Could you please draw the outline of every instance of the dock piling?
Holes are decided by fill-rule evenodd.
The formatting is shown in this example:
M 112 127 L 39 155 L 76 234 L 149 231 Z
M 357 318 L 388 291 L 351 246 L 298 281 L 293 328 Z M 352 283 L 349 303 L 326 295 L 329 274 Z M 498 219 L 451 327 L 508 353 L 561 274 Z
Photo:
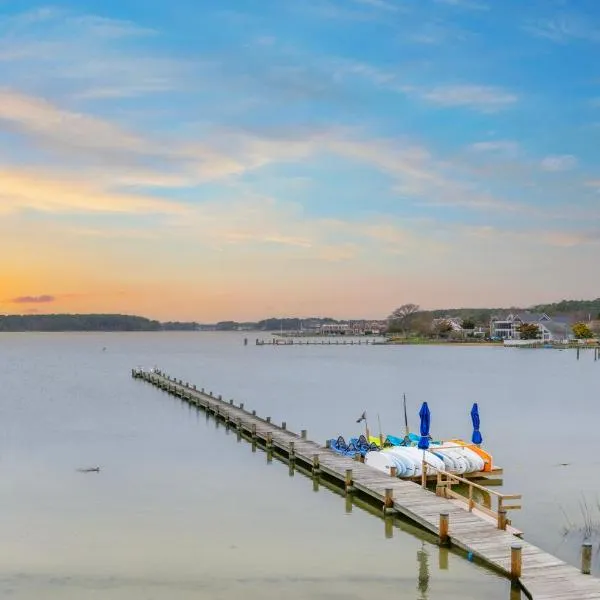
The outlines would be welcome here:
M 306 440 L 307 438 L 307 431 L 308 430 L 304 429 L 302 430 L 301 431 L 301 439 Z
M 513 580 L 517 580 L 521 577 L 522 567 L 522 545 L 514 542 L 511 546 L 511 569 L 510 573 Z
M 318 475 L 320 472 L 320 463 L 319 454 L 314 454 L 313 457 L 313 462 L 312 471 L 313 475 Z
M 283 420 L 281 427 L 282 430 L 286 430 L 287 428 L 287 423 L 284 421 Z
M 294 461 L 295 459 L 295 446 L 294 441 L 290 441 L 289 443 L 288 452 L 288 457 L 290 461 Z
M 393 488 L 385 488 L 384 493 L 384 500 L 383 511 L 385 515 L 393 514 L 395 511 L 393 507 L 394 505 L 394 492 Z
M 353 483 L 353 470 L 351 469 L 346 469 L 345 474 L 345 489 L 348 494 L 354 490 Z
M 449 542 L 449 512 L 440 512 L 439 519 L 439 541 L 440 545 L 447 545 Z
M 269 423 L 271 423 L 271 417 L 269 416 L 266 417 L 266 422 Z
M 397 476 L 397 467 L 393 466 L 390 469 L 390 476 L 394 478 L 398 477 Z
M 506 530 L 507 522 L 507 511 L 504 509 L 499 509 L 498 512 L 497 521 L 497 525 L 498 529 L 502 530 Z
M 581 559 L 581 573 L 587 575 L 591 573 L 592 546 L 592 543 L 589 542 L 585 542 L 582 544 Z

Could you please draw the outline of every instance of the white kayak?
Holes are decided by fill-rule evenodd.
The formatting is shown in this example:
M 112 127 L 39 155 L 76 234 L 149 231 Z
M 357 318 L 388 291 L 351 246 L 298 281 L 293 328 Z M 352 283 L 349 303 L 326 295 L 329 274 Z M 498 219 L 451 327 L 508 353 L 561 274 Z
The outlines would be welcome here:
M 391 473 L 390 468 L 396 466 L 395 462 L 392 456 L 387 453 L 382 452 L 378 451 L 371 451 L 366 453 L 365 460 L 365 464 L 390 475 Z
M 416 447 L 402 447 L 410 452 L 418 466 L 418 471 L 417 476 L 422 474 L 422 464 L 424 459 L 426 464 L 440 471 L 445 471 L 445 466 L 443 460 L 434 455 L 432 452 L 420 450 Z
M 458 468 L 456 461 L 450 456 L 446 453 L 442 452 L 438 452 L 435 447 L 431 447 L 430 450 L 433 453 L 444 462 L 445 470 L 449 472 L 456 472 Z
M 461 447 L 457 449 L 467 459 L 471 466 L 470 473 L 475 472 L 484 471 L 485 463 L 482 457 L 481 457 L 471 449 L 467 447 Z
M 448 447 L 444 445 L 439 445 L 441 446 L 436 446 L 436 452 L 443 454 L 449 457 L 455 464 L 454 472 L 459 475 L 466 473 L 471 467 L 470 463 L 466 459 L 454 446 Z
M 402 477 L 411 477 L 415 476 L 416 468 L 420 465 L 415 464 L 415 461 L 411 453 L 405 452 L 403 447 L 390 447 L 384 449 L 383 452 L 387 453 L 393 456 L 399 462 L 403 464 L 403 472 Z

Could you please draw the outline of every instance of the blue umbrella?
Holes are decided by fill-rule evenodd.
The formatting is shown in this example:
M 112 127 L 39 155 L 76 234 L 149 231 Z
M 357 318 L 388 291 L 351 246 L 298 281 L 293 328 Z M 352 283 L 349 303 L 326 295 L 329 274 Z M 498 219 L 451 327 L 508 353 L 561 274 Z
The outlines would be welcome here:
M 479 430 L 480 424 L 480 418 L 478 408 L 478 404 L 474 403 L 471 410 L 471 417 L 473 426 L 472 443 L 477 445 L 481 444 L 483 440 L 481 434 Z
M 418 443 L 418 448 L 425 450 L 429 447 L 429 434 L 430 428 L 431 414 L 427 404 L 428 403 L 424 401 L 419 412 L 420 422 L 420 434 L 421 436 Z

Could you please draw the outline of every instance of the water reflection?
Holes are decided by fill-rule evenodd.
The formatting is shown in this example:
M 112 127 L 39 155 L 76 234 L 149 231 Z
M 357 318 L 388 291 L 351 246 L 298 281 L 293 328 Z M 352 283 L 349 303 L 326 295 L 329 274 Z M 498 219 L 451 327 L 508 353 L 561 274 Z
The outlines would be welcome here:
M 421 548 L 417 553 L 417 561 L 419 566 L 418 571 L 418 583 L 417 588 L 420 594 L 419 596 L 419 600 L 428 600 L 429 578 L 429 556 L 425 548 L 424 541 Z
M 389 539 L 393 538 L 394 522 L 394 518 L 391 516 L 386 516 L 388 517 L 384 517 L 384 523 L 385 539 Z
M 449 549 L 445 546 L 440 546 L 438 554 L 438 566 L 439 570 L 448 570 L 449 566 Z

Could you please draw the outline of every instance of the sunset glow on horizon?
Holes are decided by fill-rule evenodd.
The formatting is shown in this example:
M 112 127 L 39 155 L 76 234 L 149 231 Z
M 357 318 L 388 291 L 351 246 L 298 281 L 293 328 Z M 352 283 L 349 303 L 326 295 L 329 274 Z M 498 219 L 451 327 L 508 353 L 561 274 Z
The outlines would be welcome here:
M 525 306 L 569 298 L 598 298 L 597 254 L 600 244 L 600 72 L 592 57 L 600 42 L 600 7 L 591 0 L 576 3 L 472 0 L 321 0 L 212 3 L 202 0 L 173 3 L 68 1 L 50 6 L 12 0 L 0 4 L 0 314 L 126 313 L 164 320 L 255 320 L 273 316 L 330 316 L 340 318 L 384 318 L 397 306 L 411 301 L 425 308 Z

